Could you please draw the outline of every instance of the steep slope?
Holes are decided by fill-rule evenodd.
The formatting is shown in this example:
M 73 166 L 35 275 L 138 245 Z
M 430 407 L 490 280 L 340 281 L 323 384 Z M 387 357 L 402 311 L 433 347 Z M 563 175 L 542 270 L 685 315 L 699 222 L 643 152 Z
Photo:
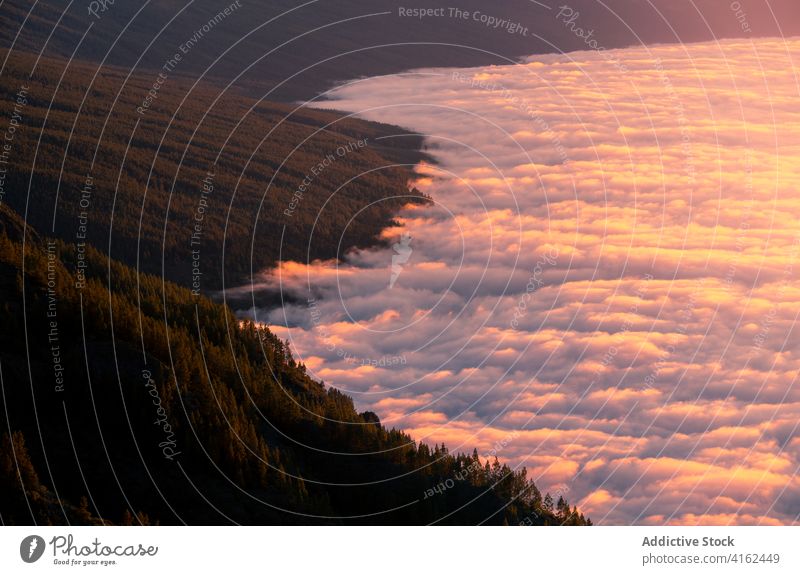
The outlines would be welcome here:
M 266 329 L 236 322 L 229 309 L 158 278 L 136 272 L 88 247 L 85 285 L 77 288 L 77 258 L 68 244 L 33 235 L 25 239 L 1 231 L 0 236 L 0 323 L 0 369 L 2 377 L 0 484 L 5 487 L 0 512 L 3 523 L 68 522 L 247 524 L 335 523 L 586 524 L 584 517 L 561 499 L 556 505 L 519 471 L 469 455 L 449 455 L 445 446 L 416 445 L 405 433 L 384 428 L 373 413 L 357 413 L 350 398 L 308 377 L 304 367 L 293 360 L 286 345 Z M 1 207 L 2 230 L 22 228 L 18 216 Z
M 422 139 L 398 128 L 344 117 L 339 114 L 253 100 L 175 75 L 158 84 L 158 74 L 128 74 L 117 68 L 102 68 L 80 61 L 55 60 L 14 52 L 8 60 L 0 90 L 0 115 L 16 122 L 4 160 L 3 201 L 25 217 L 36 229 L 74 244 L 89 243 L 111 253 L 114 258 L 207 294 L 222 288 L 223 271 L 228 285 L 241 285 L 254 273 L 283 259 L 334 258 L 351 247 L 370 245 L 404 203 L 424 200 L 408 187 L 413 165 L 423 157 L 418 150 Z

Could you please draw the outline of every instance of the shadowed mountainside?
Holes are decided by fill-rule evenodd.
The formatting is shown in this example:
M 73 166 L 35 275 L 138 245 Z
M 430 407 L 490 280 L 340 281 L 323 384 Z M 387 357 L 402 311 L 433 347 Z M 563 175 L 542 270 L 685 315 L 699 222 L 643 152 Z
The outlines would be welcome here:
M 418 445 L 400 430 L 384 428 L 374 413 L 357 413 L 351 398 L 310 378 L 289 352 L 287 345 L 265 328 L 238 322 L 226 307 L 108 259 L 89 246 L 85 287 L 76 287 L 77 260 L 72 246 L 28 232 L 23 245 L 23 223 L 7 207 L 0 207 L 0 229 L 0 370 L 2 389 L 0 464 L 0 518 L 4 524 L 126 523 L 199 524 L 314 524 L 318 523 L 419 524 L 585 524 L 590 523 L 564 500 L 543 496 L 524 471 L 464 454 L 450 455 L 445 446 Z
M 174 0 L 140 3 L 117 2 L 95 16 L 88 13 L 88 3 L 69 3 L 65 0 L 37 2 L 34 6 L 22 0 L 5 0 L 2 9 L 7 22 L 0 34 L 0 46 L 65 57 L 75 57 L 129 68 L 157 70 L 183 46 L 194 39 L 175 72 L 212 78 L 226 83 L 235 79 L 237 87 L 272 100 L 308 100 L 337 82 L 360 77 L 394 73 L 421 67 L 505 64 L 525 55 L 590 49 L 590 40 L 607 49 L 639 44 L 692 42 L 734 37 L 800 35 L 800 7 L 795 0 L 741 0 L 733 11 L 730 0 L 572 0 L 568 2 L 517 0 L 488 4 L 483 0 L 460 0 L 447 4 L 410 5 L 390 0 L 272 0 L 268 2 L 222 2 L 199 0 L 189 3 Z M 440 15 L 428 17 L 400 16 L 400 8 L 441 9 Z M 196 35 L 225 8 L 232 8 L 205 33 Z M 469 14 L 451 12 L 455 7 Z M 21 35 L 14 37 L 24 21 Z

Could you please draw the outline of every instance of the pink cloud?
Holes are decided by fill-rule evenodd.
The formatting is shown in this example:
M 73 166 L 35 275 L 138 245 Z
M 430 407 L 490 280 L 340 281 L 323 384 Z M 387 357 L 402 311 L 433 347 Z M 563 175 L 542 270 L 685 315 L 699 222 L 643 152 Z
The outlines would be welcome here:
M 502 438 L 514 434 L 497 456 L 515 465 L 525 465 L 544 489 L 567 486 L 570 498 L 599 522 L 657 524 L 796 523 L 800 514 L 798 440 L 800 349 L 794 328 L 800 308 L 800 199 L 800 113 L 793 57 L 800 55 L 800 40 L 737 40 L 718 43 L 634 48 L 617 52 L 628 72 L 594 52 L 537 57 L 526 63 L 465 71 L 435 70 L 423 76 L 380 77 L 339 88 L 325 106 L 351 110 L 367 118 L 402 125 L 424 133 L 438 164 L 420 166 L 417 187 L 435 198 L 434 206 L 409 208 L 384 235 L 392 244 L 403 230 L 412 234 L 411 254 L 390 290 L 391 248 L 353 251 L 344 262 L 289 263 L 263 274 L 263 288 L 282 289 L 302 302 L 315 297 L 314 310 L 302 303 L 256 314 L 275 327 L 316 376 L 352 394 L 360 408 L 375 410 L 387 425 L 407 428 L 417 440 L 447 442 L 451 450 L 487 451 Z M 403 364 L 358 368 L 346 357 L 403 357 Z M 471 75 L 506 89 L 493 91 L 469 84 Z

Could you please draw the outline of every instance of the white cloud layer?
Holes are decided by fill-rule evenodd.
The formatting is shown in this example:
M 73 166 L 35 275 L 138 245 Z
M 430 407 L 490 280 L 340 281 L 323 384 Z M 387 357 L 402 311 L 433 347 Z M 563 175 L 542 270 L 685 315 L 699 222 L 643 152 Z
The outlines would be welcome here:
M 438 164 L 420 166 L 418 188 L 435 198 L 434 206 L 406 210 L 387 236 L 394 244 L 404 230 L 412 235 L 407 261 L 393 249 L 356 252 L 343 263 L 286 264 L 263 279 L 304 301 L 313 294 L 317 302 L 257 315 L 288 340 L 315 376 L 353 395 L 360 408 L 375 410 L 386 424 L 405 428 L 418 440 L 446 442 L 452 451 L 477 446 L 482 453 L 514 433 L 498 456 L 528 469 L 543 489 L 558 489 L 599 523 L 796 523 L 799 515 L 800 338 L 795 328 L 800 307 L 800 83 L 794 63 L 800 55 L 800 40 L 737 41 L 627 49 L 608 54 L 588 52 L 536 57 L 521 65 L 437 71 L 370 79 L 338 89 L 330 106 L 423 132 Z M 398 279 L 390 290 L 393 255 Z

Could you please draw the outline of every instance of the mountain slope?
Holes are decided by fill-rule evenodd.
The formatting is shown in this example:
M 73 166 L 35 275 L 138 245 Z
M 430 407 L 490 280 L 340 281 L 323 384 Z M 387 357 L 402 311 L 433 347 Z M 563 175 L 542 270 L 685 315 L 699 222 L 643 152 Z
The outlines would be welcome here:
M 419 137 L 398 128 L 344 117 L 340 114 L 273 103 L 222 92 L 212 85 L 172 75 L 151 97 L 154 76 L 98 67 L 87 62 L 49 59 L 14 52 L 8 60 L 0 89 L 0 113 L 6 117 L 20 116 L 7 157 L 3 200 L 38 230 L 73 243 L 86 242 L 110 251 L 114 258 L 207 294 L 222 288 L 223 271 L 228 286 L 244 283 L 254 274 L 282 259 L 335 258 L 351 247 L 371 245 L 404 203 L 424 200 L 407 185 L 413 177 L 412 166 L 421 159 Z M 143 112 L 138 111 L 149 96 L 151 102 Z
M 391 524 L 449 523 L 458 524 L 586 524 L 584 517 L 562 499 L 554 506 L 521 471 L 466 455 L 450 455 L 444 446 L 416 445 L 405 433 L 384 428 L 373 413 L 357 414 L 351 398 L 308 377 L 303 366 L 293 360 L 286 345 L 264 328 L 238 323 L 226 307 L 113 261 L 88 247 L 85 287 L 77 287 L 77 258 L 68 244 L 31 234 L 23 244 L 19 217 L 2 206 L 0 240 L 0 321 L 7 328 L 0 332 L 0 370 L 2 374 L 0 485 L 5 486 L 0 512 L 3 523 L 98 523 L 281 524 L 348 523 Z

